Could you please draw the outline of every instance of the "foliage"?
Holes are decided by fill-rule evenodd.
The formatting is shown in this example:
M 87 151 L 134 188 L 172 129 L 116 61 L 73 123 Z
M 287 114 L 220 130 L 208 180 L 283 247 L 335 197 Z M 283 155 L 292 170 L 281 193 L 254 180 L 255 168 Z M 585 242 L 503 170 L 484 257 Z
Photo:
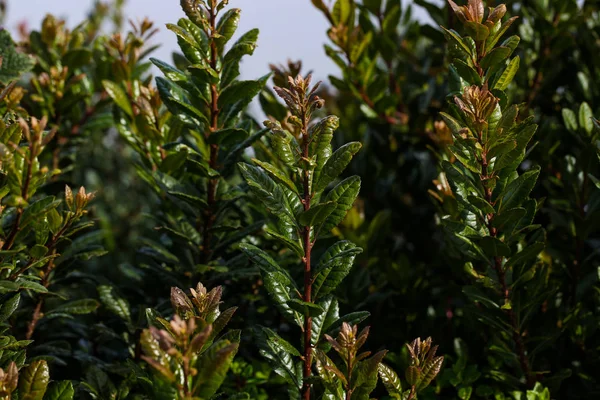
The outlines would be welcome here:
M 17 44 L 6 30 L 0 31 L 0 397 L 20 399 L 391 399 L 573 399 L 598 397 L 599 348 L 600 138 L 598 73 L 599 7 L 597 0 L 515 0 L 505 5 L 484 1 L 311 0 L 328 23 L 324 51 L 339 71 L 313 87 L 301 61 L 270 65 L 271 72 L 255 80 L 240 80 L 241 60 L 258 46 L 258 29 L 237 33 L 241 12 L 226 0 L 181 0 L 184 18 L 166 27 L 177 36 L 178 49 L 169 62 L 152 58 L 157 27 L 145 18 L 124 28 L 125 1 L 95 2 L 85 22 L 76 26 L 49 14 L 38 27 L 19 26 Z M 269 120 L 260 125 L 248 108 L 255 99 Z M 429 18 L 414 18 L 418 8 Z M 368 317 L 371 327 L 358 328 Z

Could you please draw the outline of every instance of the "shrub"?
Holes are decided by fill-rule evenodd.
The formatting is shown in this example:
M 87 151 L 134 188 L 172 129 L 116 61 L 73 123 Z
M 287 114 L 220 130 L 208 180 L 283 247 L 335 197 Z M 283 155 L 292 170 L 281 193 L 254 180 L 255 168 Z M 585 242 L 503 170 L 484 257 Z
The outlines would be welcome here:
M 144 19 L 123 31 L 124 1 L 96 3 L 87 22 L 68 30 L 66 22 L 48 14 L 37 31 L 21 26 L 19 43 L 0 30 L 0 324 L 0 397 L 20 399 L 405 399 L 461 398 L 508 399 L 589 398 L 600 392 L 596 375 L 598 352 L 600 160 L 597 72 L 598 5 L 594 1 L 550 0 L 487 5 L 481 0 L 434 2 L 415 0 L 435 25 L 412 18 L 413 7 L 398 0 L 311 0 L 329 24 L 324 52 L 340 70 L 325 83 L 313 85 L 300 60 L 275 65 L 257 80 L 239 80 L 242 57 L 252 55 L 259 42 L 256 28 L 235 37 L 241 13 L 226 0 L 181 0 L 184 17 L 166 27 L 177 36 L 178 49 L 170 62 L 152 58 L 155 25 Z M 247 108 L 256 98 L 268 120 L 260 124 Z

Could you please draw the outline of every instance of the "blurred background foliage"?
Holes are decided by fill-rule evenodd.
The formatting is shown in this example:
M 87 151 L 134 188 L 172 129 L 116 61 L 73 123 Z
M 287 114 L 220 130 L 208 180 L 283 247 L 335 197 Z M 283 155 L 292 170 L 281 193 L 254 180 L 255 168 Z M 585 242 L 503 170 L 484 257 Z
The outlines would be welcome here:
M 242 331 L 238 354 L 221 389 L 227 393 L 247 392 L 252 399 L 288 398 L 279 391 L 284 382 L 260 355 L 252 327 L 259 323 L 286 335 L 291 328 L 269 304 L 259 273 L 236 247 L 241 242 L 251 243 L 277 257 L 281 265 L 297 262 L 265 229 L 262 207 L 250 198 L 233 161 L 248 159 L 273 160 L 260 117 L 245 111 L 250 100 L 257 97 L 263 114 L 276 121 L 287 119 L 287 111 L 271 90 L 313 67 L 294 61 L 276 60 L 244 102 L 236 127 L 242 136 L 222 145 L 218 164 L 204 165 L 193 154 L 209 154 L 211 146 L 167 103 L 152 75 L 153 25 L 148 21 L 127 25 L 123 19 L 123 0 L 110 3 L 97 2 L 86 22 L 71 30 L 58 18 L 50 15 L 38 26 L 14 39 L 20 52 L 30 56 L 31 62 L 2 106 L 4 113 L 47 118 L 55 134 L 39 157 L 42 164 L 58 172 L 41 187 L 46 195 L 61 195 L 66 184 L 97 193 L 87 216 L 96 226 L 73 241 L 75 260 L 55 273 L 56 287 L 45 285 L 57 295 L 32 333 L 29 325 L 41 300 L 30 288 L 2 290 L 2 310 L 16 290 L 23 298 L 11 319 L 1 318 L 13 339 L 34 339 L 27 349 L 28 358 L 47 361 L 53 379 L 74 380 L 75 392 L 83 398 L 153 398 L 140 377 L 150 375 L 141 358 L 140 337 L 155 315 L 174 315 L 170 287 L 191 288 L 201 279 L 209 287 L 223 285 L 225 305 L 238 307 L 228 326 Z M 317 115 L 337 114 L 341 123 L 333 138 L 333 148 L 354 140 L 364 144 L 343 176 L 360 175 L 363 187 L 353 208 L 317 251 L 339 239 L 348 239 L 364 250 L 355 259 L 355 268 L 336 290 L 342 312 L 369 311 L 369 350 L 389 349 L 386 363 L 402 371 L 411 360 L 405 345 L 416 337 L 432 337 L 446 359 L 441 374 L 419 398 L 550 399 L 541 386 L 527 388 L 520 372 L 511 367 L 504 350 L 489 340 L 493 327 L 484 327 L 468 309 L 481 306 L 462 291 L 474 280 L 460 254 L 453 251 L 441 227 L 441 216 L 456 213 L 456 198 L 438 162 L 453 159 L 448 147 L 452 139 L 441 118 L 458 72 L 450 68 L 450 48 L 439 25 L 460 31 L 459 19 L 438 1 L 416 0 L 405 6 L 400 0 L 310 0 L 330 23 L 323 50 L 340 69 L 319 88 L 326 105 Z M 532 329 L 522 332 L 536 379 L 557 399 L 588 399 L 600 396 L 600 205 L 599 130 L 592 117 L 600 115 L 600 85 L 594 85 L 600 70 L 600 2 L 596 0 L 508 0 L 508 17 L 519 16 L 507 32 L 522 39 L 514 54 L 520 57 L 520 67 L 505 96 L 520 107 L 520 121 L 531 115 L 539 126 L 520 170 L 540 165 L 540 176 L 531 196 L 543 201 L 534 221 L 546 230 L 546 245 L 535 264 L 545 269 L 543 300 L 532 307 Z M 198 61 L 180 38 L 182 51 L 158 66 L 165 82 L 181 80 L 168 64 L 182 71 Z M 220 179 L 223 205 L 202 202 L 212 179 Z M 202 228 L 211 214 L 228 213 L 208 240 Z M 412 15 L 415 4 L 428 10 L 432 23 L 416 20 Z M 5 63 L 0 70 L 2 88 L 13 85 L 17 76 L 8 76 Z M 71 309 L 59 304 L 60 292 L 80 301 Z M 8 371 L 11 357 L 1 356 L 0 366 Z M 248 46 L 261 39 L 250 33 Z M 198 72 L 197 79 L 211 79 L 206 72 Z M 2 254 L 4 266 L 15 255 Z M 373 393 L 385 399 L 383 387 Z M 252 54 L 249 46 L 239 56 Z M 48 318 L 57 306 L 56 318 Z M 225 63 L 224 53 L 216 62 Z

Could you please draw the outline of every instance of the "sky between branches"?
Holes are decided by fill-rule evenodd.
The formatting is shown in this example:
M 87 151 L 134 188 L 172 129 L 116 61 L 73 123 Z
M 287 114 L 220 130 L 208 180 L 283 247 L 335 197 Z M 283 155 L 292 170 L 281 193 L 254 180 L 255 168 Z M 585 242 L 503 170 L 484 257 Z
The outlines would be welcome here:
M 230 0 L 230 6 L 243 9 L 237 36 L 255 27 L 260 28 L 259 45 L 254 56 L 243 59 L 242 76 L 246 79 L 256 78 L 268 72 L 268 63 L 283 63 L 290 58 L 294 60 L 301 59 L 306 71 L 312 69 L 316 79 L 325 80 L 329 74 L 337 74 L 337 68 L 325 55 L 322 44 L 326 42 L 327 22 L 320 12 L 316 10 L 309 0 Z M 20 21 L 27 20 L 30 28 L 39 29 L 41 20 L 49 12 L 66 19 L 71 27 L 86 19 L 86 14 L 91 8 L 94 0 L 8 0 L 8 15 L 5 26 L 13 32 Z M 149 17 L 160 29 L 153 42 L 162 44 L 153 57 L 171 62 L 171 52 L 176 49 L 176 36 L 165 28 L 165 23 L 174 23 L 183 15 L 178 0 L 126 0 L 126 17 L 134 20 Z M 419 18 L 424 18 L 425 14 L 419 6 L 414 6 L 413 14 Z M 405 5 L 412 2 L 404 0 Z

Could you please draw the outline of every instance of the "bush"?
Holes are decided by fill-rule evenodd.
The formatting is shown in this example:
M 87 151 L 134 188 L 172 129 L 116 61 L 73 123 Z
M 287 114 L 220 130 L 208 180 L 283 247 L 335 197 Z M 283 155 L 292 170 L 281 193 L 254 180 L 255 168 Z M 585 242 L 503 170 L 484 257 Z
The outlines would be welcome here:
M 600 260 L 600 123 L 597 119 L 600 90 L 596 85 L 600 7 L 596 1 L 554 0 L 518 1 L 486 7 L 482 0 L 414 3 L 427 11 L 435 26 L 411 18 L 413 7 L 398 0 L 311 0 L 329 23 L 324 51 L 341 70 L 326 83 L 314 83 L 300 61 L 274 66 L 257 80 L 239 80 L 241 63 L 260 43 L 257 29 L 235 36 L 241 13 L 226 0 L 181 0 L 182 19 L 166 27 L 176 35 L 179 49 L 170 62 L 152 58 L 155 26 L 146 19 L 123 31 L 123 1 L 95 4 L 86 23 L 69 30 L 64 21 L 48 14 L 39 30 L 21 29 L 17 44 L 6 30 L 0 31 L 0 258 L 0 397 L 10 399 L 419 399 L 580 399 L 599 395 Z M 257 99 L 267 120 L 259 123 L 247 108 Z

